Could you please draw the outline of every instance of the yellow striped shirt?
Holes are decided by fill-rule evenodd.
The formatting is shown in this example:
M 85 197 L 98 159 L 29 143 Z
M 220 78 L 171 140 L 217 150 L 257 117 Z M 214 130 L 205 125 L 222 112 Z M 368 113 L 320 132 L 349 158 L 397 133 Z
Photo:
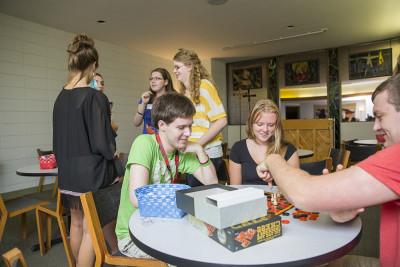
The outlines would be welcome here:
M 200 86 L 200 103 L 195 105 L 196 110 L 196 114 L 194 115 L 192 129 L 192 133 L 189 139 L 190 141 L 195 142 L 197 141 L 207 132 L 211 125 L 211 123 L 227 116 L 222 103 L 218 94 L 216 87 L 208 80 L 202 78 Z M 222 137 L 221 132 L 217 135 L 205 146 L 206 148 L 216 146 L 222 144 Z

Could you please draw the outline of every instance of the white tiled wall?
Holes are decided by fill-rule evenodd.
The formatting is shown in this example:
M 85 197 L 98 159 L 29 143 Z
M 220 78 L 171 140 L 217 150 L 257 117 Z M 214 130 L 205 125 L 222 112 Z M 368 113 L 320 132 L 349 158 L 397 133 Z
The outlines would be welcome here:
M 19 167 L 31 164 L 37 164 L 36 153 L 36 148 L 47 149 L 52 149 L 52 111 L 54 101 L 66 79 L 67 74 L 66 63 L 66 47 L 75 34 L 62 31 L 5 15 L 0 12 L 0 193 L 36 186 L 38 179 L 34 177 L 18 177 L 15 172 Z M 106 93 L 110 100 L 114 102 L 113 119 L 119 126 L 117 142 L 119 151 L 129 152 L 131 143 L 135 136 L 141 132 L 141 128 L 135 128 L 132 123 L 132 118 L 135 111 L 138 98 L 148 86 L 149 71 L 156 67 L 164 67 L 171 71 L 173 66 L 171 61 L 103 42 L 96 41 L 96 46 L 100 55 L 100 67 L 98 71 L 103 74 L 106 85 Z

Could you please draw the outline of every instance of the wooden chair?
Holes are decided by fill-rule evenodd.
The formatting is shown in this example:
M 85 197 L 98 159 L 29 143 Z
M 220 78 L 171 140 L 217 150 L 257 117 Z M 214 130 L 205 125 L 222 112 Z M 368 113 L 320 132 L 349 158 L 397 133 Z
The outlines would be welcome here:
M 63 243 L 67 258 L 68 263 L 70 267 L 75 266 L 75 262 L 70 245 L 65 224 L 63 218 L 63 208 L 61 204 L 61 195 L 58 189 L 57 198 L 57 202 L 49 204 L 45 206 L 40 206 L 36 208 L 36 214 L 38 237 L 40 249 L 40 253 L 43 257 L 47 250 L 51 248 L 52 234 L 52 217 L 56 219 L 58 224 Z M 42 234 L 43 225 L 42 221 L 43 217 L 46 217 L 46 248 L 45 248 L 43 239 Z
M 329 170 L 332 170 L 332 158 L 329 158 L 329 157 L 324 160 L 313 162 L 301 163 L 299 168 L 307 172 L 312 175 L 322 175 L 322 172 L 325 168 Z
M 2 257 L 6 265 L 6 267 L 13 267 L 17 266 L 28 267 L 28 266 L 24 257 L 22 253 L 19 249 L 15 247 L 15 248 L 12 249 L 3 254 Z
M 26 218 L 26 213 L 30 211 L 34 210 L 39 206 L 48 204 L 48 202 L 43 200 L 39 200 L 34 198 L 30 196 L 25 196 L 18 198 L 6 201 L 5 202 L 0 194 L 0 242 L 3 236 L 6 223 L 8 218 L 11 218 L 16 216 L 21 215 L 21 225 L 22 239 L 26 239 L 27 235 Z
M 229 159 L 227 158 L 223 158 L 223 170 L 225 174 L 226 179 L 226 183 L 229 185 L 230 184 L 229 169 Z
M 226 143 L 222 143 L 223 157 L 223 159 L 225 159 L 229 158 L 228 151 L 228 143 L 224 142 Z
M 341 149 L 331 148 L 329 152 L 329 157 L 332 158 L 332 170 L 335 171 L 338 164 L 344 165 L 342 166 L 345 168 L 347 168 L 349 163 L 350 153 L 350 151 L 345 149 Z
M 87 226 L 92 240 L 92 244 L 95 252 L 96 258 L 94 266 L 99 267 L 104 264 L 114 265 L 131 266 L 156 267 L 167 266 L 167 264 L 155 259 L 151 259 L 133 258 L 122 256 L 113 256 L 109 254 L 99 220 L 92 192 L 88 192 L 80 196 L 84 213 L 86 220 Z
M 37 151 L 38 156 L 49 155 L 47 154 L 51 154 L 54 152 L 51 150 L 46 150 L 48 151 L 42 150 L 38 148 Z M 43 190 L 43 186 L 45 179 L 44 175 L 43 177 L 42 175 L 39 180 L 38 188 L 38 192 L 42 192 Z M 55 180 L 53 190 L 52 197 L 55 197 L 57 192 L 58 186 L 58 176 L 55 176 Z

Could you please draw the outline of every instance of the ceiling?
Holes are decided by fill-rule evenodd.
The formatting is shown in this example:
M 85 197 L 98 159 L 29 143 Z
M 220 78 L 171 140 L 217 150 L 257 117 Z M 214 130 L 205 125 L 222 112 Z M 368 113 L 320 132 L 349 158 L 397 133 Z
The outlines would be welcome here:
M 218 58 L 228 61 L 280 55 L 379 40 L 400 36 L 400 0 L 229 0 L 223 5 L 210 5 L 207 0 L 0 0 L 0 12 L 69 32 L 84 32 L 96 39 L 141 51 L 168 59 L 172 58 L 177 49 L 183 47 L 193 49 L 203 58 Z M 257 45 L 250 44 L 318 31 L 324 28 L 328 30 L 322 33 L 279 40 Z M 227 50 L 222 48 L 242 44 L 246 47 Z M 97 23 L 98 20 L 106 20 L 104 24 Z M 289 29 L 289 25 L 295 26 Z

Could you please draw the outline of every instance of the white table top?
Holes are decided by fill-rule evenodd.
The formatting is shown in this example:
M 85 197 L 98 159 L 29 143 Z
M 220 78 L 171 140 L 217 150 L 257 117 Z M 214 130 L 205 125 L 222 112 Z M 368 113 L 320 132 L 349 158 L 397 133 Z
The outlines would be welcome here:
M 303 222 L 290 216 L 282 216 L 283 219 L 288 219 L 291 223 L 282 225 L 283 236 L 236 252 L 230 251 L 192 226 L 186 217 L 179 219 L 141 218 L 139 212 L 135 212 L 131 217 L 129 223 L 130 233 L 135 244 L 148 254 L 168 263 L 185 266 L 288 266 L 307 266 L 318 265 L 340 257 L 349 252 L 358 242 L 361 235 L 362 222 L 359 218 L 344 224 L 334 223 L 327 214 L 321 214 L 317 220 Z
M 22 176 L 33 176 L 31 177 L 40 176 L 57 176 L 58 174 L 58 168 L 50 169 L 40 169 L 39 164 L 39 163 L 36 164 L 27 166 L 17 169 L 16 174 Z
M 377 145 L 377 140 L 375 139 L 368 139 L 364 140 L 356 140 L 353 142 L 357 144 L 368 145 Z
M 315 153 L 311 150 L 302 149 L 298 149 L 297 152 L 299 156 L 299 158 L 303 158 L 312 157 L 314 154 Z

